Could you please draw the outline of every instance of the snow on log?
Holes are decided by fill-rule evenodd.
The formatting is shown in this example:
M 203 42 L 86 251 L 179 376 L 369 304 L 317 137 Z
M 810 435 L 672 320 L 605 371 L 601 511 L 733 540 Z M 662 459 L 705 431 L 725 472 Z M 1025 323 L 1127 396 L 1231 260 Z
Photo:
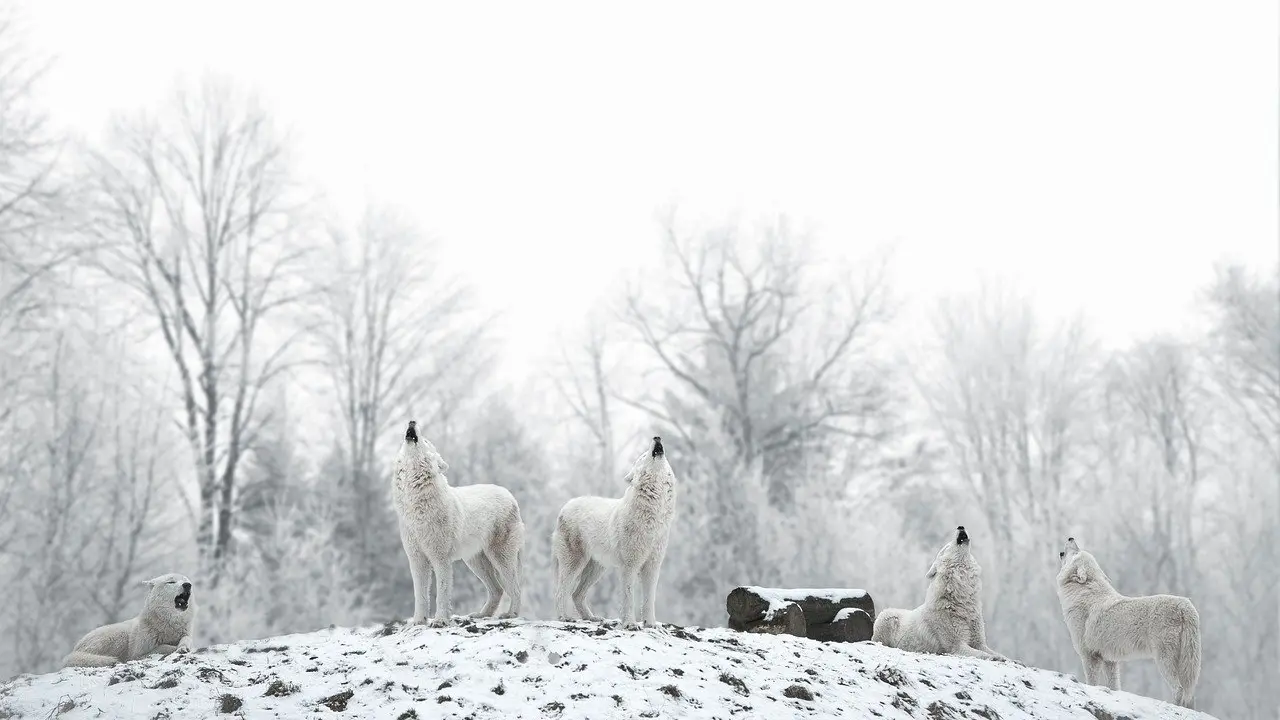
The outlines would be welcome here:
M 730 592 L 726 604 L 732 627 L 770 618 L 789 603 L 797 604 L 802 611 L 807 626 L 830 624 L 841 610 L 859 608 L 873 620 L 875 616 L 873 600 L 865 590 L 855 589 L 784 589 L 741 586 Z

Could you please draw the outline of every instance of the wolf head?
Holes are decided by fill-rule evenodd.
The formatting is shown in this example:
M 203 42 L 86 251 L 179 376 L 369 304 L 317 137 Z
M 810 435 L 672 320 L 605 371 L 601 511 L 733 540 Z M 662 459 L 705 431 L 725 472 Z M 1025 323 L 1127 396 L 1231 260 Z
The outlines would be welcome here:
M 660 437 L 654 436 L 645 449 L 635 460 L 631 469 L 624 478 L 625 482 L 632 483 L 647 479 L 663 477 L 670 480 L 674 480 L 674 476 L 666 457 L 664 447 Z
M 1067 539 L 1064 548 L 1059 554 L 1060 566 L 1057 578 L 1059 587 L 1063 589 L 1076 588 L 1087 588 L 1103 586 L 1110 587 L 1110 582 L 1091 553 L 1081 550 L 1075 539 L 1072 537 Z
M 147 609 L 161 609 L 185 612 L 190 607 L 192 583 L 185 575 L 170 573 L 147 580 L 143 580 L 140 584 L 149 588 L 145 604 Z
M 411 420 L 408 424 L 397 459 L 397 467 L 416 475 L 424 475 L 432 478 L 443 476 L 449 467 L 430 442 L 419 436 L 416 421 Z
M 941 567 L 971 560 L 970 538 L 963 526 L 958 526 L 953 539 L 947 542 L 938 552 L 932 564 L 926 573 L 926 578 L 931 579 L 938 573 Z
M 980 567 L 972 555 L 970 536 L 963 526 L 958 526 L 953 536 L 938 552 L 926 573 L 926 577 L 930 582 L 927 595 L 929 599 L 945 597 L 954 602 L 974 601 L 981 590 Z

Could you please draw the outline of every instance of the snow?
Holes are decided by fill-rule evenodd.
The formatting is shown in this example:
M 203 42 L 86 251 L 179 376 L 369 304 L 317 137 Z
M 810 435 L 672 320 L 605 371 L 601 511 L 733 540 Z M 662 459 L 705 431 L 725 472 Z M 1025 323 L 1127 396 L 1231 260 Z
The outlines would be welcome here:
M 814 598 L 836 603 L 846 599 L 863 599 L 867 598 L 867 591 L 860 589 L 836 588 L 817 589 L 809 588 L 792 589 L 768 588 L 753 586 L 745 586 L 744 589 L 758 596 L 769 604 L 764 619 L 769 620 L 774 618 L 776 613 L 781 611 L 795 600 L 802 600 L 806 598 Z
M 868 614 L 862 608 L 843 608 L 837 612 L 834 618 L 833 622 L 838 622 L 847 619 L 857 612 L 866 615 Z M 868 617 L 870 619 L 869 614 Z
M 312 716 L 403 720 L 451 717 L 458 718 L 730 718 L 975 718 L 1189 719 L 1209 717 L 1152 699 L 1083 685 L 1070 676 L 1006 663 L 905 653 L 873 643 L 829 644 L 800 638 L 698 628 L 631 631 L 609 624 L 484 620 L 438 629 L 398 625 L 330 630 L 199 649 L 194 653 L 98 669 L 75 668 L 38 676 L 21 676 L 0 687 L 0 718 L 120 718 L 199 720 L 227 716 L 256 719 Z

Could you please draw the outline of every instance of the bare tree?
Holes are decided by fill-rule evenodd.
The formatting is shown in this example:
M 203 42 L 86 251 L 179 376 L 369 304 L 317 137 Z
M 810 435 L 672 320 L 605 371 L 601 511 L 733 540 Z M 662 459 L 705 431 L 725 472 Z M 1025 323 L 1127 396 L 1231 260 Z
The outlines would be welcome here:
M 22 300 L 34 282 L 73 254 L 70 243 L 51 243 L 44 235 L 65 216 L 65 188 L 57 176 L 59 141 L 49 127 L 46 115 L 33 103 L 33 93 L 48 67 L 26 48 L 23 39 L 24 32 L 12 10 L 0 10 L 0 325 L 13 323 L 33 307 Z
M 1144 558 L 1142 574 L 1151 586 L 1171 592 L 1189 592 L 1194 583 L 1187 575 L 1195 571 L 1196 551 L 1192 517 L 1195 496 L 1202 479 L 1205 416 L 1201 394 L 1201 382 L 1191 349 L 1172 339 L 1158 338 L 1140 344 L 1116 358 L 1110 367 L 1105 400 L 1113 446 L 1111 455 L 1120 454 L 1119 462 L 1112 465 L 1113 476 L 1133 491 L 1119 529 L 1136 552 Z
M 663 218 L 663 266 L 650 271 L 623 297 L 622 322 L 632 330 L 652 368 L 643 378 L 644 389 L 622 388 L 613 396 L 676 434 L 675 452 L 684 453 L 685 501 L 699 510 L 679 517 L 682 536 L 695 539 L 699 557 L 674 557 L 678 594 L 710 596 L 725 583 L 790 581 L 825 581 L 815 568 L 801 568 L 787 561 L 798 553 L 793 544 L 818 517 L 800 514 L 805 507 L 844 497 L 851 480 L 849 457 L 881 458 L 879 442 L 897 430 L 890 374 L 871 343 L 889 316 L 883 265 L 874 265 L 861 274 L 832 272 L 832 266 L 819 264 L 805 240 L 783 218 L 748 232 L 732 225 L 703 233 L 681 234 L 673 214 Z M 709 620 L 710 606 L 699 609 L 696 619 Z M 827 504 L 823 511 L 830 520 L 836 505 Z
M 1052 612 L 1026 609 L 1053 606 L 1052 589 L 1030 576 L 1040 566 L 1035 558 L 1053 557 L 1057 540 L 1071 519 L 1061 511 L 1079 497 L 1092 465 L 1089 455 L 1092 384 L 1096 374 L 1090 346 L 1080 322 L 1069 323 L 1048 334 L 1041 332 L 1029 301 L 1001 285 L 985 283 L 976 295 L 944 299 L 934 322 L 939 355 L 936 366 L 920 364 L 916 381 L 951 452 L 954 470 L 991 535 L 990 552 L 997 555 L 990 583 L 997 588 L 1030 588 L 1039 594 L 1034 602 L 998 591 L 991 614 L 997 618 L 995 632 L 1005 637 L 1011 652 L 1034 662 L 1052 662 L 1039 639 L 1056 619 Z
M 316 295 L 315 336 L 328 377 L 334 389 L 343 428 L 341 443 L 343 482 L 354 499 L 351 515 L 342 525 L 354 532 L 363 568 L 372 569 L 384 543 L 374 543 L 374 535 L 386 535 L 384 453 L 395 434 L 391 430 L 413 416 L 424 428 L 449 411 L 458 391 L 470 392 L 487 368 L 491 354 L 489 318 L 476 314 L 469 286 L 447 273 L 434 260 L 435 245 L 401 213 L 386 207 L 369 207 L 353 234 L 335 226 L 329 231 L 328 268 L 319 275 L 320 290 Z
M 586 431 L 595 447 L 596 459 L 591 473 L 599 481 L 614 477 L 616 461 L 613 414 L 611 410 L 608 350 L 609 340 L 606 322 L 597 314 L 588 319 L 584 339 L 574 348 L 566 342 L 561 343 L 560 365 L 551 379 L 561 400 L 567 405 L 571 416 L 582 429 Z
M 289 367 L 290 351 L 304 330 L 282 335 L 268 324 L 296 303 L 302 293 L 298 271 L 309 247 L 297 236 L 300 209 L 290 178 L 286 148 L 267 115 L 252 99 L 240 96 L 223 82 L 208 79 L 194 92 L 179 90 L 160 115 L 117 121 L 104 148 L 91 157 L 96 232 L 104 243 L 100 266 L 115 280 L 135 291 L 154 320 L 178 374 L 182 407 L 180 424 L 195 456 L 200 504 L 197 543 L 214 584 L 232 538 L 238 470 L 264 419 L 257 402 L 262 391 Z
M 1267 278 L 1254 277 L 1241 266 L 1218 267 L 1215 280 L 1208 293 L 1214 321 L 1211 350 L 1221 388 L 1237 408 L 1240 418 L 1250 426 L 1256 436 L 1269 451 L 1280 472 L 1280 280 L 1278 271 Z
M 667 269 L 666 308 L 647 306 L 638 287 L 627 294 L 623 317 L 677 388 L 688 391 L 719 417 L 739 459 L 747 465 L 767 455 L 773 456 L 826 433 L 875 442 L 886 430 L 879 425 L 890 391 L 878 374 L 881 368 L 869 351 L 869 341 L 887 317 L 883 264 L 873 267 L 861 277 L 820 278 L 806 240 L 794 233 L 784 218 L 762 228 L 758 238 L 743 237 L 735 226 L 697 236 L 681 237 L 673 214 L 666 217 L 663 227 Z M 650 402 L 624 397 L 624 401 L 675 427 L 692 446 L 695 437 L 667 411 Z M 785 488 L 771 488 L 771 494 L 787 495 Z M 766 463 L 766 476 L 774 470 Z

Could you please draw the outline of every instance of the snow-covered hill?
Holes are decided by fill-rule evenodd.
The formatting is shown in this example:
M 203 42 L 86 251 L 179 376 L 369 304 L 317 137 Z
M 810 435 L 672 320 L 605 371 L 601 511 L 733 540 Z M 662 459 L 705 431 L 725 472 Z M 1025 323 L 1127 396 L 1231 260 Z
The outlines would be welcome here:
M 400 720 L 438 718 L 769 718 L 914 718 L 923 720 L 1043 718 L 1079 718 L 1087 720 L 1208 718 L 1156 700 L 1086 686 L 1067 675 L 1009 664 L 905 653 L 869 643 L 825 644 L 788 636 L 768 636 L 700 628 L 629 631 L 587 623 L 468 621 L 442 630 L 399 626 L 330 630 L 202 649 L 192 654 L 101 669 L 72 669 L 45 675 L 20 677 L 0 687 L 0 718 L 119 718 L 194 720 L 228 715 L 248 718 L 349 717 Z

